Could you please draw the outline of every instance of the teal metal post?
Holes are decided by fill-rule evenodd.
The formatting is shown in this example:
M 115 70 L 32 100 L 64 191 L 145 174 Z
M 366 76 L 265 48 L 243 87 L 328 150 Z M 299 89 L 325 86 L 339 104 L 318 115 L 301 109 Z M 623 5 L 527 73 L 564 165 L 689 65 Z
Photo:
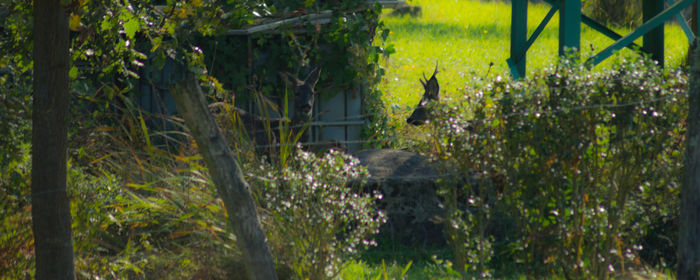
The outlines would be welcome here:
M 525 54 L 527 50 L 527 14 L 528 0 L 512 0 L 511 36 L 510 57 L 510 61 L 511 71 L 515 79 L 519 79 L 524 77 L 526 73 L 526 56 Z
M 692 27 L 696 29 L 692 30 L 695 32 L 695 37 L 697 40 L 698 34 L 697 34 L 700 30 L 700 5 L 696 0 L 695 5 L 693 5 L 693 10 L 692 14 L 695 18 L 693 19 L 695 24 L 694 25 L 696 26 Z
M 581 10 L 581 0 L 559 0 L 560 19 L 559 38 L 559 55 L 562 56 L 566 55 L 566 48 L 575 48 L 580 51 L 581 17 L 582 19 Z
M 643 36 L 643 50 L 651 54 L 652 59 L 656 60 L 660 66 L 664 66 L 664 23 L 661 24 L 644 35 Z M 643 0 L 643 21 L 646 22 L 653 18 L 664 10 L 664 0 Z
M 611 45 L 594 56 L 588 59 L 592 66 L 595 66 L 605 59 L 609 57 L 616 51 L 623 48 L 631 43 L 638 38 L 644 35 L 648 31 L 653 29 L 658 26 L 678 13 L 683 9 L 695 3 L 698 0 L 682 0 L 677 2 L 649 20 L 627 35 L 621 38 Z
M 675 15 L 677 16 L 676 17 L 677 21 L 681 28 L 684 32 L 689 42 L 693 41 L 695 37 L 691 28 L 688 24 L 688 23 L 684 18 L 681 12 Z M 676 3 L 672 0 L 666 0 L 667 3 L 672 6 Z M 695 8 L 696 4 L 691 5 L 691 9 Z M 690 20 L 693 21 L 694 23 L 694 20 Z M 692 15 L 691 16 L 692 19 Z

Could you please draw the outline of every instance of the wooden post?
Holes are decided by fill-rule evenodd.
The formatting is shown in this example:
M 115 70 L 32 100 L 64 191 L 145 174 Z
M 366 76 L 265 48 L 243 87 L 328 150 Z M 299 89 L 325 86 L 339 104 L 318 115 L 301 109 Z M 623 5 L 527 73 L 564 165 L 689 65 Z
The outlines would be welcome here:
M 34 64 L 32 127 L 32 154 L 31 187 L 32 221 L 35 250 L 35 278 L 39 280 L 49 279 L 70 280 L 75 279 L 75 274 L 69 197 L 66 192 L 67 178 L 67 138 L 69 111 L 70 87 L 69 69 L 70 65 L 68 16 L 61 0 L 35 0 L 33 14 L 33 54 Z
M 678 248 L 679 264 L 677 274 L 677 279 L 690 280 L 697 280 L 700 261 L 700 51 L 697 47 L 698 43 L 697 38 L 688 52 L 691 52 L 690 59 L 689 88 L 688 92 L 689 104 L 689 113 L 687 118 L 686 151 L 685 168 L 682 180 L 681 199 L 679 238 Z
M 526 54 L 525 54 L 527 46 L 527 14 L 528 0 L 512 0 L 511 34 L 510 56 L 516 67 L 517 73 L 514 75 L 516 79 L 525 77 L 526 72 Z
M 651 54 L 652 58 L 658 62 L 662 68 L 664 64 L 664 24 L 662 24 L 647 33 L 643 36 L 643 49 Z M 646 22 L 664 10 L 664 0 L 643 0 L 643 21 Z
M 581 11 L 581 0 L 560 0 L 560 16 L 559 39 L 559 55 L 562 56 L 568 55 L 566 49 L 574 48 L 578 51 L 580 49 L 581 19 L 582 18 Z

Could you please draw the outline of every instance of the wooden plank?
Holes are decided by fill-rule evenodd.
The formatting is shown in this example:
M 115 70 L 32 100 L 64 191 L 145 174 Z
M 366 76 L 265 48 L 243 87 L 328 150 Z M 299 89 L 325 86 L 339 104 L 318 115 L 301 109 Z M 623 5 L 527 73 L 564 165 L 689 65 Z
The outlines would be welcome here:
M 320 13 L 314 14 L 310 14 L 292 18 L 281 20 L 263 24 L 253 26 L 240 29 L 233 29 L 227 31 L 226 35 L 247 35 L 267 31 L 273 30 L 283 25 L 292 25 L 292 26 L 300 24 L 306 21 L 310 21 L 319 24 L 326 24 L 330 22 L 330 18 L 332 14 L 332 10 L 325 10 Z
M 315 13 L 282 20 L 271 22 L 238 29 L 232 29 L 227 31 L 226 35 L 247 35 L 262 32 L 268 32 L 274 30 L 283 25 L 296 25 L 301 24 L 306 21 L 313 21 L 314 24 L 326 24 L 330 23 L 330 18 L 332 14 L 332 10 L 324 10 L 319 13 Z M 364 5 L 373 5 L 376 3 L 380 4 L 384 8 L 393 8 L 407 5 L 405 1 L 365 1 Z
M 383 8 L 394 8 L 404 6 L 408 4 L 404 1 L 367 1 L 364 3 L 369 4 L 379 3 L 382 7 Z

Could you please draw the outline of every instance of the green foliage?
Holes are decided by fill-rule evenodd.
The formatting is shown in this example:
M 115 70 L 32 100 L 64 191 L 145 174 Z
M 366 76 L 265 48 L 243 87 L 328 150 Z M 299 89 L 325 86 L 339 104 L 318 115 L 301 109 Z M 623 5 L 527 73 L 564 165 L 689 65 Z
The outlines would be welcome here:
M 432 260 L 428 262 L 415 262 L 410 261 L 404 264 L 398 263 L 386 263 L 383 259 L 379 264 L 375 265 L 361 261 L 348 261 L 345 268 L 340 274 L 338 279 L 361 279 L 384 280 L 415 279 L 462 279 L 461 275 L 453 267 L 452 262 L 445 260 L 441 260 L 434 256 Z
M 120 279 L 236 278 L 242 264 L 231 229 L 226 223 L 226 213 L 221 200 L 217 196 L 199 156 L 188 155 L 195 149 L 188 147 L 173 159 L 169 154 L 152 147 L 152 151 L 130 149 L 123 152 L 112 152 L 112 157 L 100 157 L 92 163 L 106 169 L 97 177 L 75 169 L 71 169 L 70 185 L 74 186 L 71 196 L 75 202 L 72 206 L 78 270 L 84 278 L 100 275 Z M 366 170 L 359 167 L 356 159 L 339 153 L 328 154 L 322 157 L 300 151 L 287 164 L 286 168 L 277 168 L 264 161 L 249 162 L 246 175 L 258 199 L 264 228 L 277 258 L 281 275 L 317 279 L 332 278 L 342 267 L 343 261 L 373 243 L 371 237 L 385 220 L 383 214 L 375 209 L 374 202 L 378 195 L 365 194 L 346 187 L 353 182 L 359 182 L 367 176 Z
M 15 144 L 21 144 L 12 156 L 12 161 L 0 164 L 0 258 L 5 261 L 0 262 L 0 279 L 15 279 L 32 278 L 34 274 L 33 236 L 30 227 L 31 223 L 30 184 L 30 176 L 31 160 L 29 154 L 29 145 L 20 143 Z
M 172 154 L 148 145 L 142 129 L 143 118 L 137 114 L 127 114 L 123 119 L 123 127 L 100 126 L 77 131 L 71 137 L 79 140 L 80 149 L 72 149 L 68 182 L 76 252 L 76 267 L 80 278 L 106 277 L 116 279 L 185 279 L 198 278 L 213 279 L 236 278 L 243 265 L 222 204 L 209 180 L 206 170 L 190 141 L 180 143 L 180 150 Z M 375 209 L 376 194 L 363 194 L 361 190 L 345 187 L 353 182 L 360 183 L 367 175 L 366 170 L 359 167 L 356 159 L 339 153 L 328 154 L 322 157 L 300 152 L 289 159 L 284 170 L 253 157 L 248 159 L 247 177 L 258 195 L 265 230 L 268 234 L 271 246 L 276 249 L 280 274 L 288 277 L 313 275 L 313 279 L 330 278 L 343 268 L 344 261 L 373 243 L 371 237 L 385 220 L 383 214 Z M 33 259 L 30 226 L 28 149 L 24 149 L 12 175 L 1 178 L 3 230 L 0 236 L 0 252 L 6 261 L 0 271 L 12 278 L 29 277 L 33 271 Z
M 31 30 L 30 19 L 22 17 L 23 13 L 31 9 L 31 1 L 5 1 L 0 4 L 0 259 L 5 260 L 0 263 L 0 279 L 15 279 L 32 278 L 34 274 L 33 240 L 31 231 L 30 180 L 31 160 L 30 155 L 31 143 L 31 96 L 27 94 L 32 88 L 31 68 L 32 64 L 31 56 L 32 44 L 25 41 Z
M 475 268 L 486 274 L 492 266 L 515 264 L 533 276 L 548 273 L 577 278 L 602 278 L 615 277 L 647 265 L 660 265 L 675 258 L 674 254 L 658 255 L 662 248 L 644 248 L 650 237 L 660 235 L 675 237 L 675 225 L 659 229 L 658 224 L 676 225 L 679 182 L 682 167 L 684 122 L 687 112 L 684 92 L 687 86 L 687 78 L 679 71 L 665 72 L 646 59 L 621 60 L 615 68 L 593 71 L 567 60 L 546 68 L 522 82 L 507 82 L 499 77 L 482 88 L 468 89 L 461 100 L 434 105 L 435 119 L 426 142 L 422 147 L 454 177 L 466 179 L 449 182 L 441 190 L 446 200 L 448 236 L 456 256 L 456 265 L 465 264 L 467 271 Z M 645 250 L 659 250 L 655 259 L 643 259 Z
M 236 250 L 233 246 L 235 238 L 226 227 L 223 207 L 220 200 L 216 199 L 213 187 L 202 180 L 199 170 L 195 169 L 177 174 L 162 174 L 165 179 L 144 184 L 127 183 L 125 187 L 116 177 L 105 174 L 101 176 L 91 176 L 73 169 L 71 179 L 74 190 L 73 196 L 76 202 L 72 206 L 73 223 L 77 256 L 77 267 L 83 277 L 88 278 L 98 275 L 121 279 L 176 279 L 201 277 L 208 278 L 223 278 L 228 273 L 224 268 L 237 265 L 229 260 L 236 256 Z M 142 169 L 143 172 L 160 172 L 155 169 Z
M 258 167 L 251 166 L 245 169 L 253 171 L 248 177 L 253 185 L 254 195 L 260 206 L 268 239 L 279 263 L 287 267 L 300 279 L 332 279 L 339 273 L 345 260 L 367 247 L 375 244 L 372 237 L 386 220 L 384 214 L 376 209 L 375 201 L 382 197 L 377 193 L 363 193 L 359 186 L 368 175 L 366 169 L 360 167 L 357 159 L 343 153 L 332 151 L 320 157 L 313 154 L 299 150 L 285 167 L 277 168 L 264 162 Z M 348 187 L 356 184 L 356 189 Z
M 225 222 L 225 212 L 211 185 L 206 183 L 208 178 L 189 141 L 178 143 L 179 151 L 162 151 L 150 142 L 149 136 L 158 133 L 147 129 L 144 124 L 149 115 L 138 112 L 126 95 L 134 89 L 146 65 L 162 66 L 166 58 L 186 63 L 190 71 L 206 75 L 205 53 L 196 44 L 198 38 L 210 39 L 232 28 L 254 23 L 277 8 L 255 1 L 165 1 L 166 8 L 156 8 L 154 4 L 161 1 L 88 1 L 76 0 L 68 7 L 72 44 L 72 67 L 69 73 L 73 82 L 73 128 L 70 133 L 70 157 L 74 163 L 69 179 L 75 240 L 77 268 L 82 278 L 106 277 L 120 279 L 159 278 L 228 278 L 241 268 L 233 236 Z M 3 262 L 2 274 L 24 279 L 32 273 L 31 235 L 29 230 L 28 163 L 31 55 L 31 1 L 11 1 L 0 4 L 1 31 L 0 84 L 2 88 L 0 118 L 1 146 L 0 167 L 2 171 L 0 178 L 4 230 L 0 236 L 3 257 L 12 261 Z M 356 82 L 373 80 L 382 48 L 371 46 L 374 28 L 377 24 L 378 8 L 366 6 L 356 11 L 359 1 L 348 1 L 332 16 L 332 23 L 320 31 L 312 24 L 305 25 L 307 37 L 285 31 L 282 36 L 285 42 L 278 54 L 289 54 L 279 69 L 296 72 L 311 61 L 322 64 L 329 84 L 345 87 Z M 331 175 L 348 160 L 345 156 L 342 160 L 320 159 L 312 178 L 318 178 L 321 187 L 304 198 L 308 206 L 334 217 L 331 221 L 324 221 L 311 241 L 325 241 L 328 246 L 310 251 L 297 251 L 287 248 L 286 237 L 276 239 L 281 242 L 277 247 L 315 261 L 308 264 L 288 256 L 287 260 L 301 276 L 320 271 L 321 276 L 337 271 L 344 257 L 371 243 L 368 239 L 383 220 L 381 213 L 370 214 L 375 197 L 363 195 L 354 196 L 342 187 L 348 181 Z M 205 80 L 221 93 L 222 85 L 212 76 L 204 76 Z M 271 45 L 265 36 L 259 36 L 256 47 Z M 286 184 L 301 187 L 300 182 L 285 176 Z M 232 81 L 249 83 L 246 72 Z M 331 64 L 321 58 L 329 56 L 338 59 Z M 350 170 L 359 179 L 358 166 L 353 166 Z M 315 204 L 319 198 L 334 205 Z M 305 236 L 290 236 L 293 240 L 303 240 Z M 297 172 L 290 168 L 284 176 Z M 254 83 L 253 88 L 266 82 Z M 268 90 L 275 84 L 266 84 Z
M 31 68 L 32 63 L 31 56 L 32 45 L 25 42 L 26 38 L 30 33 L 31 25 L 26 18 L 22 17 L 22 13 L 31 9 L 31 5 L 26 1 L 9 1 L 0 4 L 0 44 L 0 68 L 0 171 L 10 171 L 14 169 L 11 165 L 22 161 L 20 157 L 24 154 L 21 150 L 24 143 L 30 142 L 31 97 L 27 94 L 32 88 Z M 17 13 L 9 12 L 13 10 L 19 11 Z
M 6 68 L 18 76 L 31 73 L 32 65 L 32 53 L 33 45 L 30 39 L 33 24 L 31 15 L 32 7 L 32 1 L 9 0 L 0 3 L 0 34 L 0 53 L 3 53 L 0 57 L 0 69 Z

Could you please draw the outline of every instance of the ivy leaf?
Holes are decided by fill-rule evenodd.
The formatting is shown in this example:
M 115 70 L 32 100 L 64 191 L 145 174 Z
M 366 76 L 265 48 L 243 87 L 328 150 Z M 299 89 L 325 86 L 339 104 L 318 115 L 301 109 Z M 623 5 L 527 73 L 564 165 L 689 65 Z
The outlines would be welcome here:
M 124 30 L 126 34 L 129 39 L 133 39 L 136 32 L 140 29 L 140 25 L 138 21 L 138 20 L 133 19 L 133 18 L 123 23 Z
M 72 31 L 78 31 L 81 25 L 80 18 L 80 16 L 76 14 L 71 14 L 69 18 L 69 29 Z
M 69 71 L 69 77 L 72 79 L 76 79 L 78 75 L 78 70 L 76 66 L 72 66 Z
M 102 20 L 100 26 L 101 30 L 104 31 L 108 30 L 112 28 L 112 24 L 110 20 Z
M 150 51 L 151 52 L 155 52 L 160 46 L 162 42 L 162 37 L 156 37 L 151 41 L 152 47 Z

